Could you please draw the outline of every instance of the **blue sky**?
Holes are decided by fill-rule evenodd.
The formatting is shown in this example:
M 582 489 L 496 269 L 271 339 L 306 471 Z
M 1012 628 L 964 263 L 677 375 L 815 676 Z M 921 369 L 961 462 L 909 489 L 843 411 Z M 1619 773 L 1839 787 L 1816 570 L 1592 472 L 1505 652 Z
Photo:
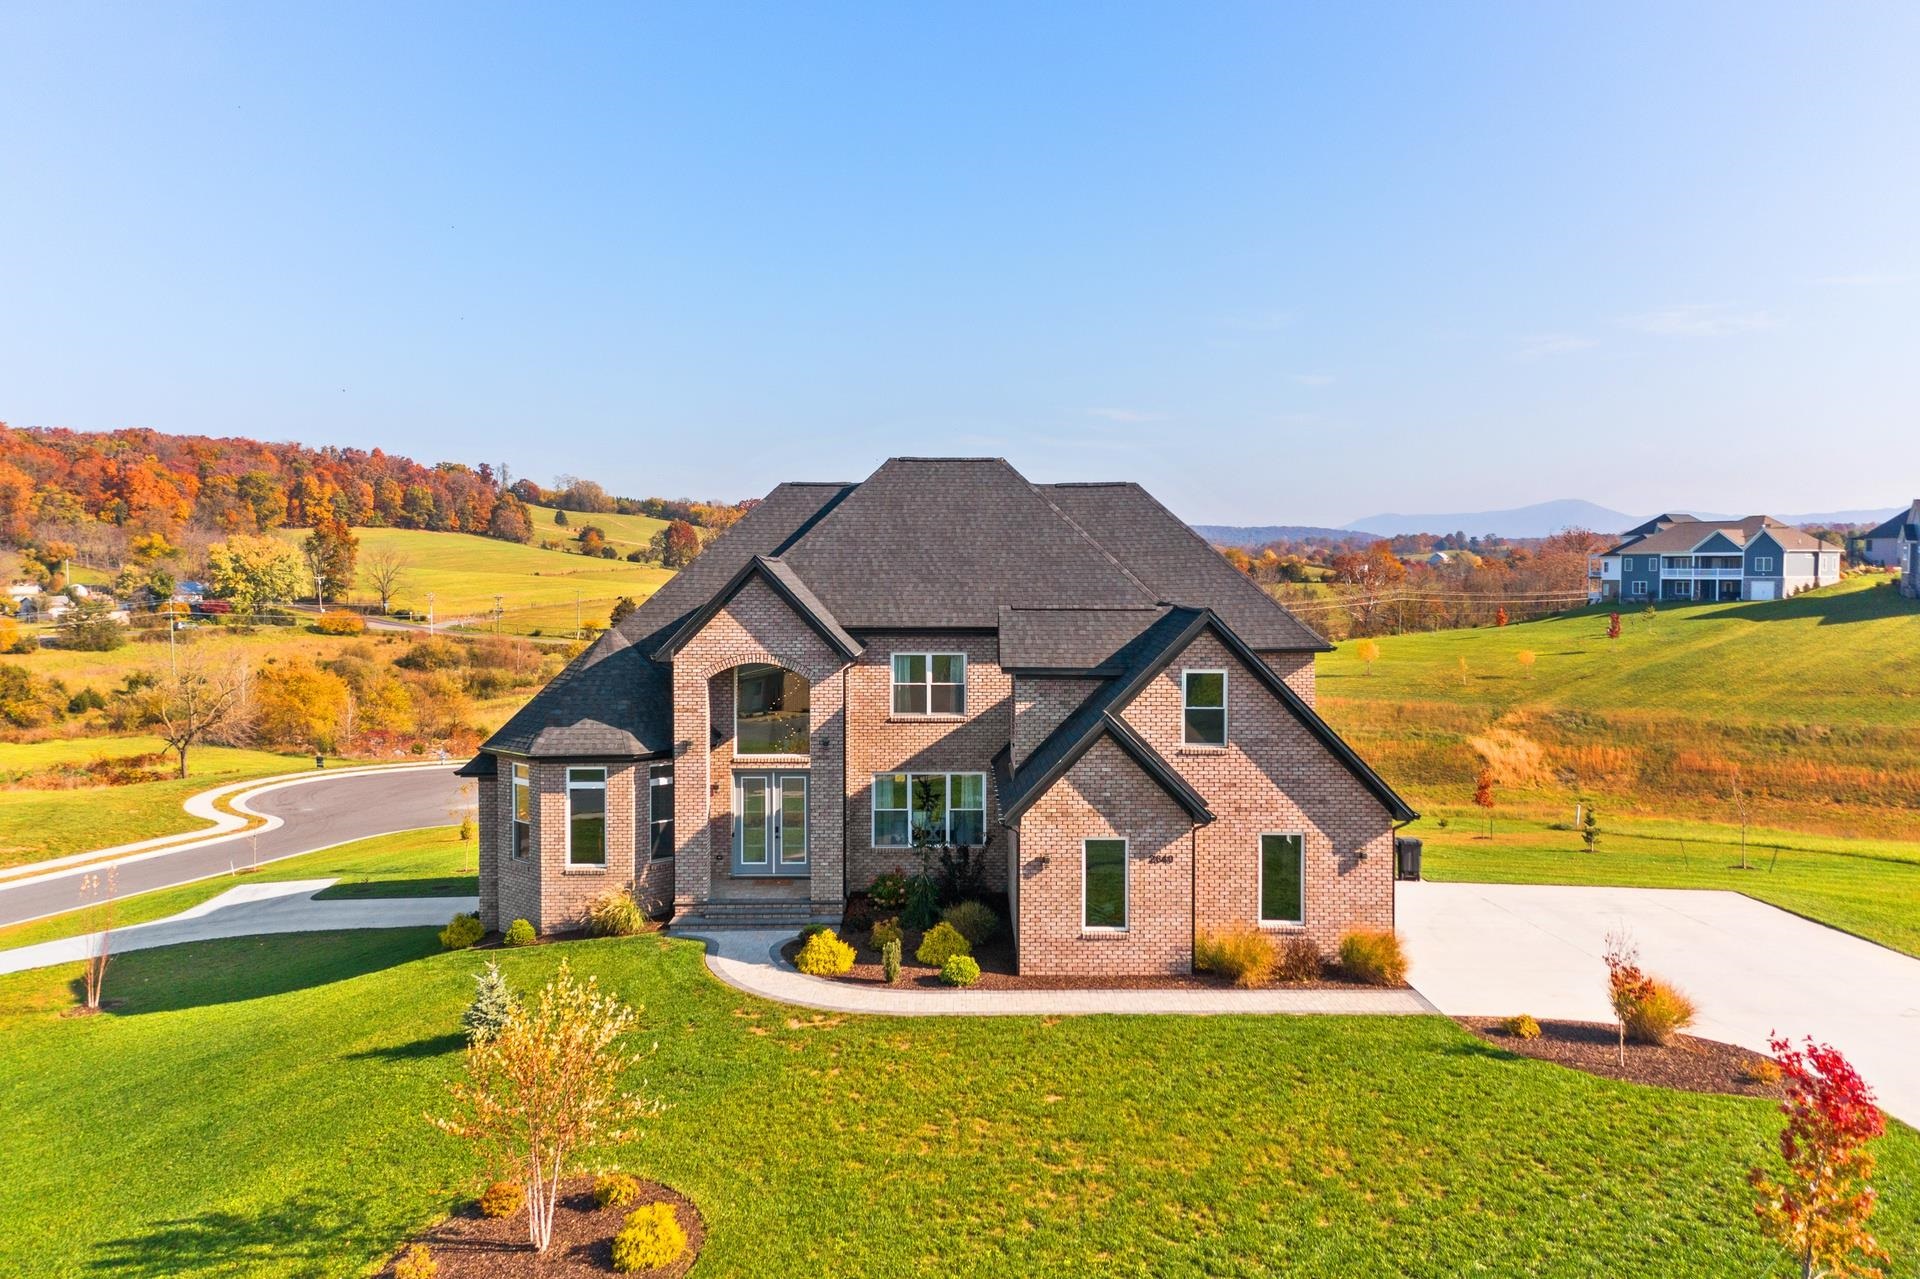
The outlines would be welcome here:
M 1894 506 L 1919 493 L 1920 5 L 1728 5 L 564 6 L 41 4 L 0 6 L 0 421 L 92 429 L 124 425 L 383 447 L 424 459 L 504 460 L 520 475 L 592 475 L 617 492 L 745 497 L 786 478 L 858 479 L 888 454 L 1000 454 L 1039 479 L 1138 477 L 1194 521 L 1339 523 L 1381 510 L 1463 510 L 1579 495 L 1631 512 Z

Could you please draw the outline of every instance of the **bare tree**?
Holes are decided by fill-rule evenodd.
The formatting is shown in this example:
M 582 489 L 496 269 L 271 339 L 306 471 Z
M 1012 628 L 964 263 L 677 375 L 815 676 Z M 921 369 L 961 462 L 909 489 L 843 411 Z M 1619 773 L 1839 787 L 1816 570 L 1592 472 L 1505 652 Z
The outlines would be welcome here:
M 187 778 L 189 748 L 217 736 L 230 740 L 245 730 L 249 714 L 250 671 L 241 662 L 213 670 L 192 650 L 172 675 L 156 684 L 157 697 L 150 703 L 149 724 L 178 756 L 178 777 Z
M 87 932 L 84 971 L 85 1007 L 91 1011 L 99 1011 L 105 974 L 109 959 L 111 935 L 114 923 L 117 892 L 117 867 L 109 867 L 103 882 L 99 875 L 87 874 L 83 878 L 80 890 Z
M 391 599 L 401 591 L 412 565 L 411 558 L 403 551 L 393 548 L 380 548 L 367 555 L 362 571 L 368 585 L 379 598 L 382 614 L 388 613 Z
M 1740 768 L 1736 765 L 1732 772 L 1730 780 L 1730 795 L 1740 827 L 1741 850 L 1740 859 L 1740 869 L 1744 871 L 1749 869 L 1748 849 L 1749 813 L 1747 799 Z

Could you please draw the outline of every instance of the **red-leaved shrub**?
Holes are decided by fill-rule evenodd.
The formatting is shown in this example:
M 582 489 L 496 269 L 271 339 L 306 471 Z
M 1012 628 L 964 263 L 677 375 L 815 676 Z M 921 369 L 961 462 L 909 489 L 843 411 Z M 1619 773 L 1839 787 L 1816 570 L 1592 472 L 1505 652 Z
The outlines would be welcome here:
M 1876 1160 L 1866 1144 L 1884 1133 L 1884 1119 L 1869 1088 L 1837 1049 L 1806 1039 L 1804 1049 L 1795 1049 L 1786 1037 L 1775 1036 L 1769 1040 L 1788 1092 L 1780 1107 L 1787 1120 L 1778 1143 L 1786 1177 L 1777 1181 L 1762 1168 L 1753 1168 L 1748 1177 L 1757 1193 L 1756 1213 L 1764 1231 L 1791 1254 L 1806 1275 L 1877 1276 L 1882 1272 L 1871 1261 L 1888 1257 L 1867 1227 L 1877 1197 L 1870 1183 Z

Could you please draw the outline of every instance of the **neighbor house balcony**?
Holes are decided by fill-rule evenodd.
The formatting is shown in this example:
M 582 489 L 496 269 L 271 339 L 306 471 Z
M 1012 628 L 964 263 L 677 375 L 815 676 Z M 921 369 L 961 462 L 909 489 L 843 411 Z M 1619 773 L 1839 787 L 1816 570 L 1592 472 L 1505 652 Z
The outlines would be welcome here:
M 1744 568 L 1737 559 L 1723 561 L 1701 557 L 1697 560 L 1691 557 L 1663 557 L 1661 576 L 1671 579 L 1713 580 L 1738 580 L 1744 576 Z

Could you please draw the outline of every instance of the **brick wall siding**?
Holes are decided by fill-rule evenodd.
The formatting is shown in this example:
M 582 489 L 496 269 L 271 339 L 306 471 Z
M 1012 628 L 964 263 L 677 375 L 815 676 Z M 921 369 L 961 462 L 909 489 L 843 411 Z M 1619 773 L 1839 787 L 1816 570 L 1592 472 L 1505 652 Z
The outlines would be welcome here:
M 1014 681 L 1014 704 L 1011 758 L 1017 769 L 1032 753 L 1099 685 L 1099 680 L 1074 678 L 1017 676 Z
M 1178 974 L 1192 970 L 1193 823 L 1188 815 L 1109 739 L 1101 739 L 1020 817 L 1017 960 L 1021 974 L 1054 976 Z M 1128 839 L 1128 926 L 1124 933 L 1090 932 L 1083 928 L 1083 841 L 1098 838 Z
M 999 666 L 997 637 L 991 635 L 950 634 L 944 637 L 885 633 L 863 636 L 865 650 L 846 671 L 847 715 L 845 826 L 849 891 L 863 890 L 879 875 L 899 867 L 910 872 L 918 868 L 918 855 L 910 848 L 874 847 L 872 836 L 872 775 L 881 772 L 976 772 L 986 774 L 987 882 L 996 892 L 1005 888 L 1007 873 L 1006 833 L 998 821 L 999 804 L 992 759 L 1008 742 L 1013 729 L 1013 679 Z M 896 652 L 962 652 L 968 657 L 964 716 L 957 717 L 893 717 L 891 661 Z
M 501 824 L 499 808 L 501 790 L 498 776 L 475 779 L 477 817 L 479 914 L 488 928 L 498 927 L 499 901 L 499 859 L 493 854 L 497 851 Z
M 540 918 L 541 875 L 538 859 L 517 860 L 512 857 L 512 766 L 509 760 L 501 759 L 495 783 L 499 826 L 490 839 L 483 827 L 482 835 L 496 864 L 497 884 L 496 917 L 490 918 L 483 914 L 483 922 L 491 929 L 502 930 L 514 920 L 524 918 L 538 927 Z M 538 804 L 536 793 L 532 802 Z
M 1273 652 L 1260 654 L 1267 666 L 1282 678 L 1310 708 L 1316 705 L 1316 678 L 1315 653 Z
M 1172 763 L 1206 800 L 1218 820 L 1199 828 L 1196 838 L 1196 911 L 1201 929 L 1257 923 L 1259 836 L 1263 833 L 1299 833 L 1305 835 L 1305 934 L 1330 952 L 1343 932 L 1352 927 L 1393 927 L 1392 822 L 1385 808 L 1209 633 L 1204 633 L 1122 711 L 1123 718 Z M 1222 750 L 1183 745 L 1180 674 L 1185 666 L 1228 670 L 1228 745 Z

